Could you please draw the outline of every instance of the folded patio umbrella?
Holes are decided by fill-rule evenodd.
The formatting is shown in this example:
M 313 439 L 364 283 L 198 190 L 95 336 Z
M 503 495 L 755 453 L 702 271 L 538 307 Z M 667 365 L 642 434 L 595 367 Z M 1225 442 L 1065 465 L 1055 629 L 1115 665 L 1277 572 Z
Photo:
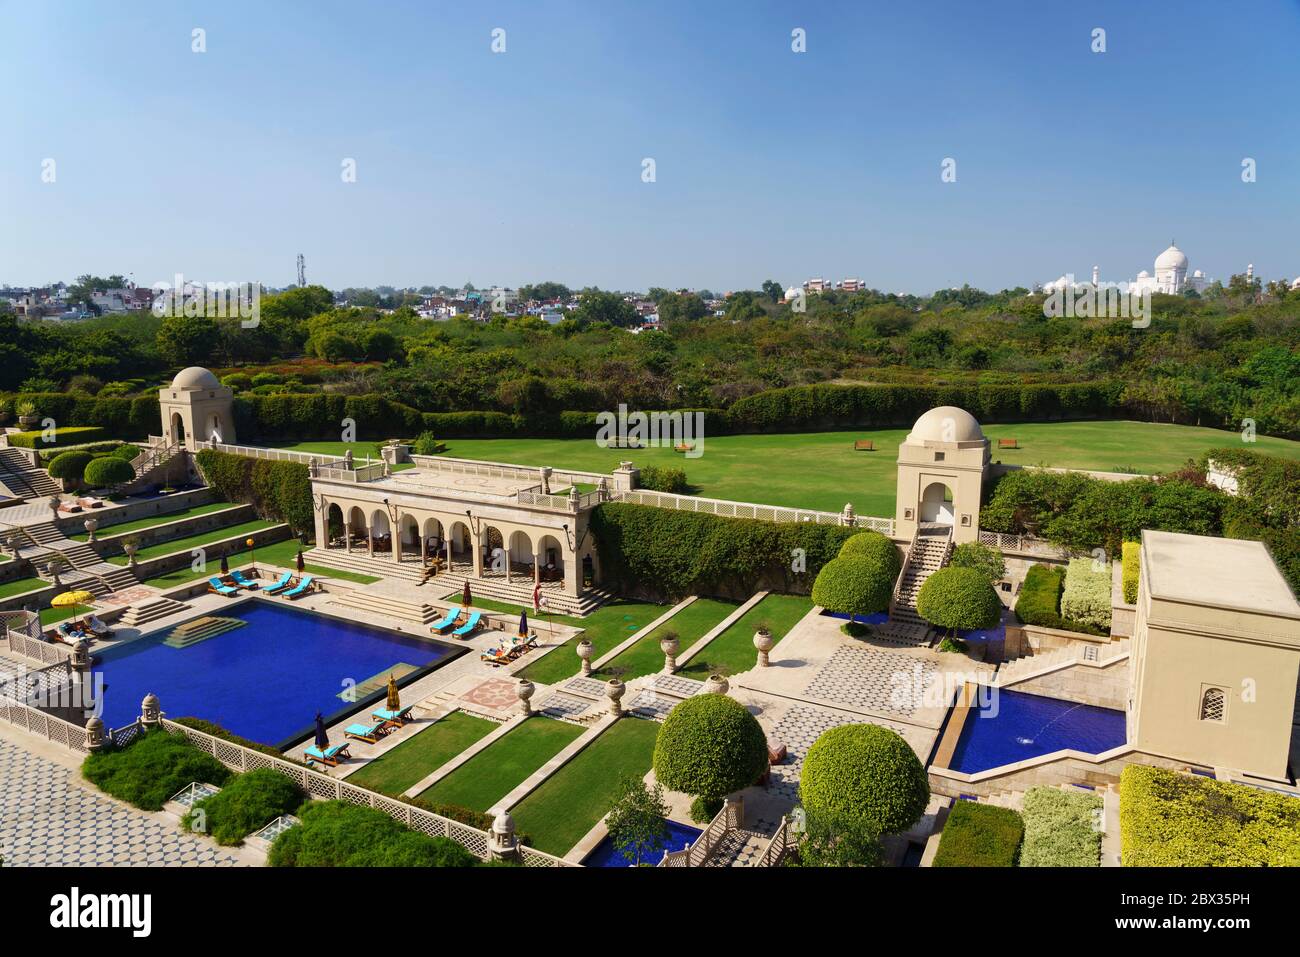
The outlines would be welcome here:
M 393 675 L 390 672 L 387 688 L 387 694 L 386 707 L 388 711 L 393 712 L 401 711 L 401 704 L 398 689 Z
M 223 575 L 229 573 L 228 558 L 223 555 L 220 562 L 220 570 Z
M 296 569 L 301 575 L 305 570 L 305 564 L 301 548 L 299 548 L 296 557 Z
M 470 607 L 472 603 L 472 598 L 470 585 L 468 581 L 465 581 L 462 597 L 462 606 L 466 608 Z
M 521 616 L 519 624 L 518 636 L 527 638 L 528 633 L 528 623 L 526 609 L 521 609 Z
M 329 747 L 329 740 L 322 715 L 319 711 L 316 714 L 315 723 L 316 727 L 315 734 L 315 746 L 322 752 Z

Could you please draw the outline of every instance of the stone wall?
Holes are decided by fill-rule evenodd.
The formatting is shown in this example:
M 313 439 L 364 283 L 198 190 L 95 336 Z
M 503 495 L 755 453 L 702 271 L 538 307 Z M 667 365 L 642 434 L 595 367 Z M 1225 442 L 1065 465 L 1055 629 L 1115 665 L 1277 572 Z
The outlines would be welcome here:
M 969 780 L 972 776 L 944 769 L 930 767 L 928 775 L 932 793 L 954 797 L 966 794 L 988 796 L 1005 791 L 1022 791 L 1033 787 L 1081 784 L 1096 788 L 1118 784 L 1121 771 L 1127 765 L 1137 763 L 1177 770 L 1186 768 L 1189 763 L 1127 748 L 1124 752 L 1104 760 L 1065 756 L 1036 764 L 1031 761 L 1021 762 L 978 775 L 979 780 Z
M 1126 657 L 1101 665 L 1080 662 L 1007 686 L 1011 690 L 1044 696 L 1121 711 L 1126 710 L 1130 681 L 1130 658 Z

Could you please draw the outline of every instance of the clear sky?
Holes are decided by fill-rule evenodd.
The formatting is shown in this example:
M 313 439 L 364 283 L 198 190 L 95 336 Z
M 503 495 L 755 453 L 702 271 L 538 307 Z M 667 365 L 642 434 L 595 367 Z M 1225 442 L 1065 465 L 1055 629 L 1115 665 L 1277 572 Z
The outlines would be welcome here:
M 120 271 L 144 286 L 183 273 L 188 279 L 293 283 L 296 254 L 305 254 L 308 280 L 330 285 L 512 284 L 555 278 L 574 286 L 752 288 L 764 280 L 859 277 L 879 289 L 920 292 L 967 282 L 992 290 L 1100 268 L 1104 279 L 1131 279 L 1175 237 L 1195 268 L 1223 280 L 1252 261 L 1266 278 L 1300 276 L 1300 5 L 1295 0 L 1063 2 L 694 2 L 348 3 L 0 0 L 0 84 L 5 136 L 0 155 L 0 283 L 25 284 Z M 955 158 L 957 182 L 941 183 L 941 161 Z M 1091 52 L 1093 28 L 1106 29 L 1106 53 Z M 1257 161 L 1257 182 L 1241 182 L 1244 157 Z M 206 53 L 191 52 L 193 29 L 206 30 Z M 791 51 L 793 29 L 806 30 L 806 53 Z M 341 181 L 344 159 L 356 160 L 356 182 Z M 493 29 L 505 30 L 505 53 L 491 51 Z M 645 157 L 655 160 L 656 182 L 641 181 Z M 56 181 L 41 182 L 51 158 Z

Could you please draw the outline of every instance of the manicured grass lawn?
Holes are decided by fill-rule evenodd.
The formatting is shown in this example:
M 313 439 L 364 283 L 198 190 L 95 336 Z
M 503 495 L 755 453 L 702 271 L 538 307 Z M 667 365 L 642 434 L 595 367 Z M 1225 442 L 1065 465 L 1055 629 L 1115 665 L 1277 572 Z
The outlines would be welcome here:
M 658 641 L 668 632 L 676 632 L 680 640 L 680 651 L 683 651 L 736 610 L 738 604 L 701 598 L 690 604 L 600 669 L 595 676 L 603 680 L 618 677 L 625 681 L 660 671 L 664 665 L 664 656 Z
M 259 546 L 256 551 L 257 561 L 280 566 L 286 569 L 295 569 L 297 552 L 300 546 L 297 539 L 291 538 L 266 546 Z M 340 570 L 305 561 L 304 566 L 306 573 L 323 577 L 349 581 L 361 584 L 369 584 L 379 580 L 378 577 L 345 570 Z
M 482 812 L 486 811 L 584 732 L 584 727 L 537 715 L 527 720 L 419 795 L 422 799 L 433 802 L 458 805 Z
M 195 507 L 163 515 L 158 515 L 105 527 L 97 530 L 97 537 L 101 539 L 153 527 L 182 519 L 195 517 L 237 507 L 231 503 L 219 502 Z M 88 540 L 88 533 L 83 533 L 67 536 L 73 540 L 84 542 Z
M 85 605 L 74 608 L 70 607 L 48 608 L 44 609 L 39 612 L 40 619 L 43 626 L 54 624 L 77 615 L 85 616 L 90 609 Z
M 49 583 L 35 576 L 30 576 L 25 578 L 17 579 L 0 584 L 0 599 L 10 597 L 44 587 Z
M 835 511 L 850 501 L 860 515 L 889 516 L 894 514 L 897 448 L 909 430 L 863 429 L 841 432 L 723 436 L 705 438 L 702 456 L 691 459 L 664 447 L 635 450 L 601 449 L 590 439 L 447 439 L 449 456 L 609 473 L 625 458 L 637 465 L 680 466 L 700 496 Z M 1242 442 L 1238 433 L 1179 425 L 1114 420 L 1086 422 L 1044 422 L 983 426 L 993 445 L 992 458 L 1003 463 L 1110 470 L 1131 468 L 1144 474 L 1170 470 L 1212 448 L 1237 446 Z M 1259 452 L 1300 459 L 1300 442 L 1261 436 L 1251 448 Z M 878 452 L 854 452 L 854 439 L 874 438 Z M 997 438 L 1017 438 L 1019 450 L 997 449 Z
M 204 546 L 233 537 L 260 531 L 281 523 L 264 520 L 256 520 L 214 530 L 192 536 L 151 545 L 139 550 L 136 555 L 138 561 Z M 107 561 L 119 565 L 126 565 L 128 560 L 126 555 L 108 557 Z M 237 560 L 232 556 L 231 561 Z
M 536 683 L 553 684 L 571 677 L 579 672 L 581 663 L 576 653 L 576 645 L 584 637 L 594 645 L 593 660 L 608 652 L 667 610 L 665 606 L 641 602 L 615 600 L 602 606 L 586 618 L 576 619 L 555 616 L 554 621 L 585 629 L 584 635 L 576 635 L 518 673 L 517 677 L 525 677 Z M 541 635 L 545 635 L 545 624 L 539 621 L 536 627 Z
M 720 635 L 716 637 L 695 657 L 677 672 L 700 681 L 715 673 L 733 675 L 752 669 L 757 662 L 757 651 L 753 645 L 753 637 L 758 622 L 766 622 L 774 640 L 778 643 L 813 607 L 811 599 L 805 596 L 769 594 Z
M 343 457 L 349 448 L 353 453 L 354 463 L 364 465 L 368 456 L 372 464 L 383 461 L 379 451 L 382 443 L 347 443 L 340 441 L 303 441 L 305 442 L 277 443 L 269 447 L 320 455 Z M 393 472 L 414 467 L 412 462 L 394 466 Z
M 348 776 L 348 782 L 396 797 L 499 726 L 496 723 L 455 710 Z
M 536 849 L 560 856 L 566 854 L 611 808 L 615 790 L 622 776 L 631 775 L 640 779 L 650 770 L 659 724 L 650 720 L 628 717 L 619 720 L 510 811 L 519 830 L 528 833 Z

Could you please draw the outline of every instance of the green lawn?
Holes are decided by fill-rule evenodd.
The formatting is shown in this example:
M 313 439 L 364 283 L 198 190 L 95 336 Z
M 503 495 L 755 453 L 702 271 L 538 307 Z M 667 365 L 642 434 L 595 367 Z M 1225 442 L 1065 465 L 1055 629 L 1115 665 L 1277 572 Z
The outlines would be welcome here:
M 154 527 L 166 523 L 238 507 L 231 503 L 221 502 L 198 506 L 179 511 L 122 523 L 99 529 L 96 536 L 101 539 Z M 83 533 L 67 536 L 73 540 L 84 542 L 88 540 L 88 533 Z
M 340 441 L 304 441 L 302 442 L 275 443 L 268 446 L 282 449 L 326 456 L 343 457 L 348 450 L 352 451 L 355 464 L 366 465 L 367 456 L 372 464 L 383 462 L 379 450 L 382 443 L 365 443 L 359 442 L 347 443 Z M 412 462 L 395 466 L 393 471 L 400 471 L 414 467 Z
M 256 520 L 213 530 L 196 535 L 143 547 L 136 553 L 137 561 L 201 547 L 233 537 L 257 532 L 281 523 L 265 520 Z M 105 560 L 118 565 L 127 565 L 127 555 L 111 556 Z
M 85 616 L 90 609 L 83 605 L 76 608 L 69 607 L 45 608 L 38 613 L 43 626 L 48 626 L 78 615 Z
M 528 719 L 419 795 L 425 801 L 455 805 L 485 812 L 585 731 L 578 725 L 536 715 Z
M 624 651 L 593 675 L 599 679 L 607 680 L 616 676 L 625 681 L 660 671 L 664 665 L 664 656 L 658 641 L 669 631 L 676 632 L 680 640 L 680 651 L 684 651 L 711 629 L 736 610 L 736 603 L 699 598 Z
M 0 584 L 0 599 L 7 598 L 40 588 L 46 587 L 49 583 L 35 576 L 27 577 L 13 580 Z
M 706 437 L 702 456 L 692 459 L 665 447 L 636 450 L 601 449 L 590 439 L 447 439 L 449 456 L 609 473 L 625 458 L 637 465 L 681 466 L 700 496 L 835 511 L 850 501 L 860 515 L 890 516 L 894 514 L 897 448 L 909 430 L 863 429 L 841 432 Z M 1004 463 L 1107 470 L 1128 469 L 1146 472 L 1168 471 L 1212 448 L 1240 445 L 1240 434 L 1204 428 L 1113 420 L 1109 421 L 1032 423 L 984 426 L 984 431 L 993 443 L 993 459 Z M 1300 442 L 1260 436 L 1252 448 L 1260 452 L 1300 459 Z M 858 438 L 874 438 L 878 452 L 854 452 L 853 441 Z M 996 438 L 1018 438 L 1020 450 L 998 450 Z
M 779 642 L 813 607 L 811 599 L 805 596 L 769 594 L 720 635 L 716 637 L 696 656 L 677 672 L 700 681 L 714 673 L 733 675 L 752 669 L 757 661 L 757 651 L 753 645 L 753 635 L 759 622 L 766 622 L 775 641 Z
M 618 721 L 510 811 L 518 829 L 530 835 L 534 848 L 562 857 L 610 810 L 616 788 L 622 776 L 630 775 L 640 779 L 650 770 L 659 723 L 629 716 Z
M 455 710 L 348 776 L 347 781 L 400 799 L 402 793 L 499 726 L 494 722 Z
M 616 600 L 603 605 L 586 618 L 576 619 L 553 615 L 553 621 L 584 629 L 584 633 L 573 637 L 518 673 L 517 677 L 525 677 L 536 683 L 554 684 L 578 673 L 582 664 L 576 654 L 576 645 L 584 637 L 594 645 L 593 660 L 608 652 L 637 631 L 648 625 L 667 610 L 666 606 L 634 601 Z M 545 623 L 539 620 L 535 626 L 541 636 L 545 635 Z

